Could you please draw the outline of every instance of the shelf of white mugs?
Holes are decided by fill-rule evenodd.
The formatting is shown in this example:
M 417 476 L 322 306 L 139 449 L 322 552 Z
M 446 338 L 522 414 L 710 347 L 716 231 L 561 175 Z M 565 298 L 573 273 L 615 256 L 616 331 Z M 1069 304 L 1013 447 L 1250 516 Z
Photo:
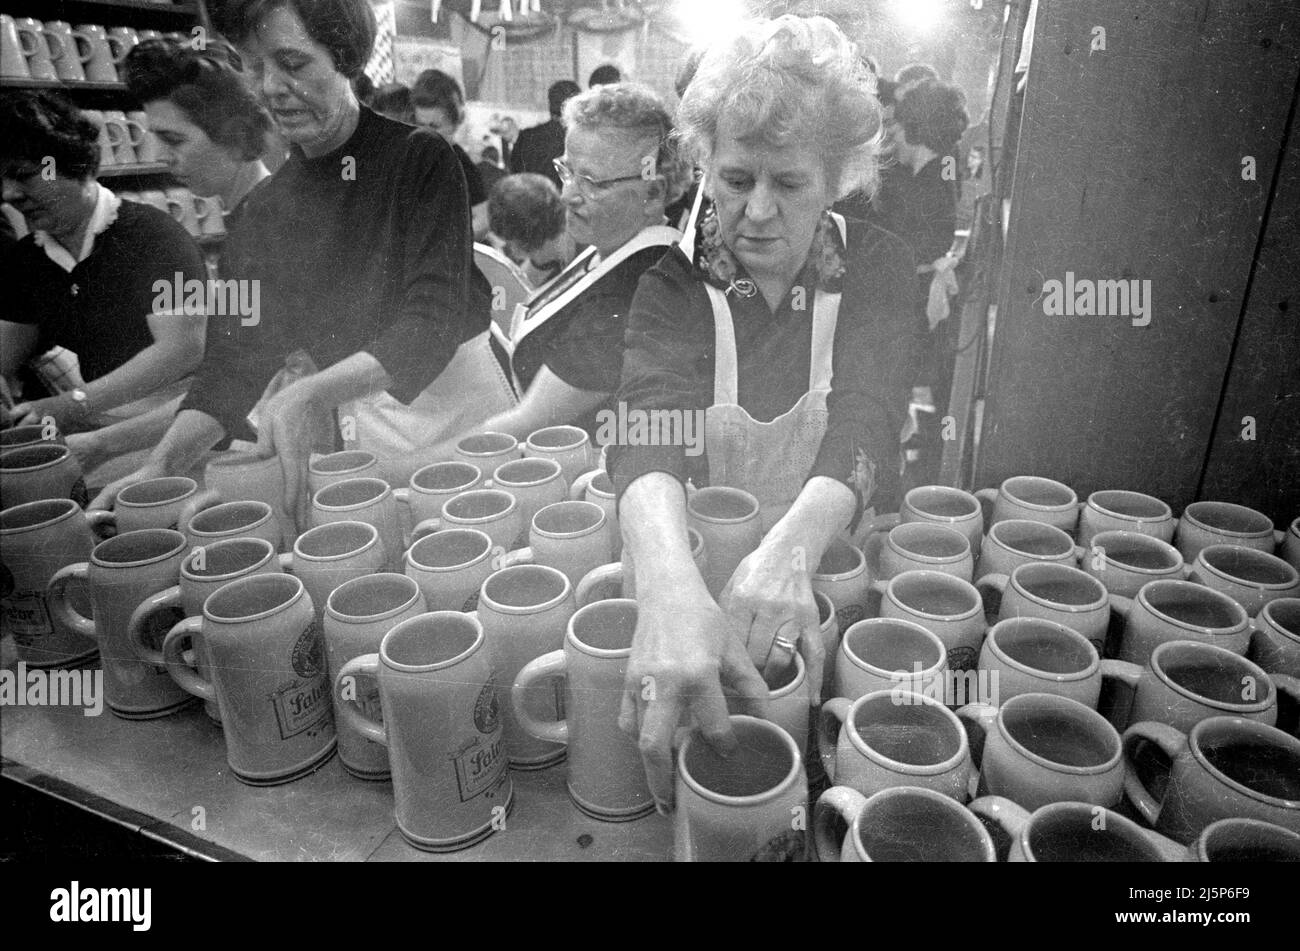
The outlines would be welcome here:
M 149 189 L 138 191 L 117 190 L 116 195 L 124 200 L 151 205 L 168 214 L 204 245 L 224 240 L 225 232 L 222 207 L 219 198 L 197 196 L 186 188 L 177 186 L 164 189 Z
M 105 26 L 95 23 L 74 23 L 64 20 L 41 20 L 34 17 L 18 17 L 5 13 L 0 15 L 0 42 L 3 54 L 0 58 L 0 75 L 10 84 L 37 84 L 35 88 L 60 88 L 75 89 L 108 86 L 124 89 L 123 63 L 132 48 L 143 40 L 166 37 L 181 40 L 189 40 L 189 32 L 165 32 L 150 28 L 137 29 L 126 25 Z

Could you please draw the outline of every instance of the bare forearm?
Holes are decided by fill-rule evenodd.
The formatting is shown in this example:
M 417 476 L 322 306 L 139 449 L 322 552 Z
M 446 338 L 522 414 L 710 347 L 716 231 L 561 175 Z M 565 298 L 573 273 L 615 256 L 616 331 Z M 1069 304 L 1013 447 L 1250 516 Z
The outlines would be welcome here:
M 197 349 L 186 345 L 157 342 L 142 350 L 115 370 L 86 384 L 85 388 L 90 406 L 96 414 L 147 396 L 164 386 L 183 378 L 195 369 L 202 357 L 202 347 Z
M 307 377 L 294 384 L 295 387 L 303 387 L 312 402 L 320 406 L 333 408 L 344 402 L 362 397 L 391 385 L 392 379 L 375 357 L 363 351 L 349 356 L 320 372 Z
M 201 460 L 204 454 L 214 447 L 225 435 L 225 430 L 217 420 L 203 412 L 191 409 L 181 411 L 175 418 L 166 433 L 150 455 L 150 461 L 167 473 L 176 474 L 187 472 Z
M 143 414 L 85 433 L 72 435 L 69 439 L 85 440 L 96 445 L 99 452 L 108 455 L 117 455 L 154 446 L 166 435 L 175 416 L 175 401 L 155 408 Z
M 638 598 L 649 601 L 671 601 L 691 592 L 709 597 L 705 584 L 691 557 L 683 486 L 671 475 L 661 472 L 650 472 L 636 479 L 621 497 L 619 517 L 625 548 L 631 552 Z
M 835 537 L 849 525 L 856 508 L 856 500 L 853 492 L 843 483 L 827 477 L 814 477 L 807 482 L 791 507 L 769 532 L 762 542 L 763 547 L 788 551 L 793 562 L 805 564 L 809 572 L 815 571 L 822 556 Z

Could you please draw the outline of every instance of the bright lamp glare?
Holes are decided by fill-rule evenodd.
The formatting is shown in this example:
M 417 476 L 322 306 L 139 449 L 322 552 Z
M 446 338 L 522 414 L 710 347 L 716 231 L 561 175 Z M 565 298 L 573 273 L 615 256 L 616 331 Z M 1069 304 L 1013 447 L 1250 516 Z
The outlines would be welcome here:
M 745 16 L 745 9 L 742 0 L 676 0 L 674 8 L 675 17 L 692 45 L 705 44 L 734 29 Z
M 940 19 L 942 12 L 942 0 L 894 0 L 893 7 L 894 14 L 903 25 L 912 32 L 921 33 L 929 31 Z

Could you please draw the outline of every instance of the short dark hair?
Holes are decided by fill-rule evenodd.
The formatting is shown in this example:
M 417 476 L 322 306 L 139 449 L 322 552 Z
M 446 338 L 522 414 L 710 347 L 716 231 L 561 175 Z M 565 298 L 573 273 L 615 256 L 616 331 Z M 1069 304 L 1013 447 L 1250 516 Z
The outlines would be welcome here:
M 125 59 L 125 79 L 130 95 L 142 104 L 160 100 L 170 101 L 178 108 L 215 143 L 232 150 L 245 162 L 260 158 L 266 152 L 266 136 L 271 127 L 270 117 L 244 81 L 238 54 L 223 40 L 211 37 L 203 50 L 195 50 L 190 43 L 166 39 L 149 39 L 135 46 Z
M 622 75 L 618 67 L 612 64 L 602 64 L 591 72 L 588 83 L 589 87 L 599 85 L 617 83 L 621 81 Z
M 965 107 L 965 96 L 960 88 L 933 80 L 924 80 L 904 86 L 897 91 L 894 118 L 903 128 L 909 143 L 923 145 L 942 155 L 954 150 L 970 122 Z
M 412 93 L 409 87 L 399 83 L 391 83 L 380 86 L 375 92 L 370 107 L 376 112 L 399 121 L 414 125 L 416 121 Z
M 7 174 L 16 163 L 40 165 L 48 158 L 54 159 L 56 175 L 83 180 L 96 176 L 100 163 L 99 130 L 96 125 L 62 96 L 48 91 L 7 91 L 0 92 L 0 168 Z
M 927 79 L 940 79 L 937 69 L 929 64 L 916 62 L 908 64 L 898 70 L 894 77 L 894 82 L 900 86 Z
M 547 94 L 550 116 L 557 118 L 561 115 L 565 103 L 571 98 L 581 92 L 580 86 L 571 80 L 559 80 L 550 86 Z
M 361 74 L 370 57 L 377 34 L 377 20 L 369 0 L 230 0 L 218 22 L 220 29 L 238 43 L 250 35 L 265 15 L 277 8 L 287 8 L 297 16 L 311 39 L 328 50 L 338 72 L 352 80 Z
M 565 212 L 559 191 L 551 180 L 539 174 L 523 173 L 505 176 L 493 186 L 489 194 L 488 211 L 491 230 L 502 239 L 516 244 L 523 250 L 534 250 L 557 236 L 565 229 Z
M 453 125 L 460 125 L 464 118 L 464 94 L 459 84 L 451 75 L 436 69 L 428 69 L 419 74 L 411 90 L 413 106 L 423 108 L 442 108 Z

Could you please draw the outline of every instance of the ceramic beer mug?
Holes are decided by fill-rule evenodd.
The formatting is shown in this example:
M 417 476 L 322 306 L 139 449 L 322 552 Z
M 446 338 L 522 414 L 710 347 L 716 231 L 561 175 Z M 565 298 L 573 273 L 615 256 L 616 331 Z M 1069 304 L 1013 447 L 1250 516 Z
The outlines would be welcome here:
M 391 571 L 400 569 L 406 548 L 403 541 L 396 499 L 388 483 L 379 478 L 361 477 L 341 481 L 325 487 L 313 495 L 311 506 L 311 518 L 313 527 L 340 521 L 361 521 L 372 525 L 378 530 L 385 557 L 385 570 Z
M 1159 580 L 1147 583 L 1133 600 L 1112 596 L 1112 603 L 1125 619 L 1123 631 L 1116 655 L 1118 659 L 1143 666 L 1148 664 L 1152 652 L 1159 644 L 1172 640 L 1194 640 L 1217 645 L 1242 655 L 1246 654 L 1251 640 L 1252 628 L 1244 609 L 1232 599 L 1214 590 L 1187 581 Z
M 147 115 L 142 111 L 136 110 L 125 113 L 128 121 L 135 124 L 141 130 L 140 141 L 136 148 L 138 162 L 151 164 L 163 161 L 163 148 L 155 133 L 150 130 Z
M 115 527 L 119 533 L 149 528 L 179 529 L 182 512 L 199 491 L 195 481 L 186 477 L 161 477 L 140 482 L 126 487 L 118 495 L 111 512 L 105 512 L 100 518 L 106 523 Z
M 83 34 L 74 31 L 69 23 L 61 21 L 49 21 L 44 24 L 44 30 L 50 53 L 58 78 L 64 81 L 81 82 L 86 80 L 83 65 L 93 57 L 91 41 Z
M 336 588 L 329 597 L 324 618 L 324 636 L 331 684 L 335 681 L 344 665 L 358 656 L 377 654 L 383 637 L 398 624 L 425 611 L 425 601 L 414 581 L 403 575 L 380 573 L 350 580 Z M 344 721 L 336 724 L 340 761 L 347 772 L 361 779 L 383 780 L 391 777 L 388 750 Z M 383 722 L 377 684 L 372 678 L 357 678 L 347 696 L 367 717 L 379 723 Z
M 833 696 L 854 700 L 869 693 L 899 689 L 931 695 L 936 688 L 942 691 L 948 673 L 947 652 L 941 640 L 929 630 L 914 622 L 900 619 L 875 618 L 857 622 L 843 636 L 834 664 Z
M 966 802 L 973 768 L 967 734 L 954 713 L 934 699 L 896 687 L 867 694 L 851 702 L 844 698 L 829 699 L 821 709 L 818 734 L 820 756 L 831 783 L 852 788 L 867 797 L 881 790 L 898 786 L 919 786 L 937 791 L 960 802 Z
M 1102 583 L 1110 594 L 1132 599 L 1147 582 L 1155 580 L 1181 580 L 1187 577 L 1188 569 L 1177 550 L 1170 544 L 1152 536 L 1125 531 L 1104 531 L 1094 534 L 1090 547 L 1082 553 L 1080 564 L 1082 569 Z
M 13 79 L 31 79 L 24 51 L 24 43 L 20 36 L 14 18 L 8 14 L 0 14 L 0 75 Z M 26 41 L 30 44 L 31 40 Z
M 194 699 L 177 685 L 164 669 L 140 661 L 128 638 L 130 620 L 135 608 L 150 596 L 177 584 L 182 561 L 187 552 L 185 539 L 179 532 L 165 529 L 148 529 L 120 534 L 95 546 L 88 561 L 63 567 L 50 578 L 48 598 L 54 614 L 64 626 L 98 642 L 104 673 L 104 699 L 114 714 L 125 719 L 149 719 L 168 715 L 192 703 Z M 94 620 L 77 613 L 70 590 L 73 580 L 89 584 Z M 147 634 L 147 642 L 153 647 L 160 641 L 172 619 Z
M 544 507 L 563 501 L 568 498 L 565 480 L 559 463 L 553 459 L 537 458 L 525 458 L 509 461 L 498 466 L 483 487 L 501 489 L 513 495 L 519 502 L 520 518 L 526 527 L 532 525 L 534 516 Z
M 488 432 L 467 436 L 458 441 L 454 455 L 457 460 L 476 466 L 484 473 L 493 472 L 497 466 L 512 459 L 521 458 L 524 454 L 516 438 L 508 434 Z
M 50 577 L 67 565 L 87 561 L 95 542 L 81 509 L 72 499 L 52 499 L 26 503 L 0 511 L 0 617 L 5 632 L 13 634 L 17 657 L 31 667 L 76 667 L 93 659 L 99 649 L 94 640 L 52 613 L 46 599 Z M 91 615 L 90 595 L 84 583 L 75 580 L 69 584 L 68 596 L 77 615 Z
M 313 606 L 300 580 L 284 573 L 247 576 L 225 584 L 205 600 L 202 617 L 191 617 L 172 628 L 163 644 L 163 656 L 174 679 L 197 696 L 219 703 L 229 765 L 236 778 L 249 785 L 266 786 L 283 784 L 315 771 L 335 754 L 336 738 L 324 647 Z M 183 645 L 200 632 L 211 660 L 211 681 L 200 678 L 182 659 Z
M 716 599 L 720 596 L 740 562 L 757 548 L 763 537 L 758 499 L 746 491 L 724 486 L 714 486 L 690 492 L 687 503 L 688 524 L 699 532 L 704 541 L 706 555 L 705 559 L 704 580 L 711 595 Z
M 806 666 L 801 655 L 795 653 L 791 663 L 763 673 L 768 686 L 766 719 L 778 725 L 793 737 L 802 757 L 806 757 L 810 722 L 809 686 L 807 682 Z M 739 695 L 728 687 L 723 688 L 730 713 L 742 713 L 744 709 Z
M 811 579 L 812 590 L 825 594 L 834 605 L 840 632 L 846 631 L 853 625 L 867 616 L 871 579 L 863 552 L 842 539 L 836 539 L 825 551 Z
M 997 707 L 987 704 L 969 704 L 956 712 L 970 731 L 975 760 L 980 764 L 978 796 L 991 794 L 1005 797 L 1031 810 L 1052 802 L 1077 801 L 1110 808 L 1118 804 L 1123 794 L 1124 764 L 1119 733 L 1099 713 L 1068 697 L 1030 692 L 1010 698 Z
M 594 601 L 621 598 L 635 599 L 634 573 L 624 560 L 601 566 L 590 571 L 578 582 L 575 595 L 578 606 L 582 607 Z M 693 564 L 703 573 L 705 561 L 704 539 L 694 528 L 688 528 L 687 532 Z
M 513 804 L 513 781 L 507 768 L 500 708 L 482 627 L 472 616 L 451 612 L 434 612 L 415 616 L 395 626 L 381 641 L 379 652 L 355 658 L 341 668 L 334 684 L 335 701 L 342 721 L 390 751 L 397 829 L 410 844 L 423 850 L 444 852 L 465 848 L 501 828 Z M 344 692 L 350 679 L 365 675 L 378 680 L 383 723 L 370 719 Z
M 1251 640 L 1249 657 L 1265 671 L 1300 678 L 1300 598 L 1288 598 L 1269 602 L 1262 610 L 1253 623 L 1254 630 Z
M 1102 660 L 1093 644 L 1077 631 L 1054 621 L 1031 617 L 1016 617 L 1001 621 L 990 629 L 981 650 L 979 670 L 988 674 L 986 681 L 994 686 L 999 704 L 1024 693 L 1047 693 L 1070 698 L 1096 710 L 1105 680 L 1116 679 L 1128 685 L 1141 668 L 1115 660 Z
M 317 612 L 317 621 L 323 625 L 324 610 L 330 595 L 337 587 L 355 578 L 372 575 L 384 570 L 386 555 L 376 527 L 365 522 L 342 521 L 328 523 L 309 530 L 298 537 L 293 548 L 292 573 L 301 579 Z
M 993 841 L 974 814 L 950 797 L 926 788 L 903 786 L 881 790 L 868 798 L 848 787 L 836 786 L 823 793 L 814 807 L 814 840 L 820 861 L 870 862 L 995 862 L 996 856 Z
M 622 549 L 622 538 L 617 516 L 617 501 L 615 489 L 611 477 L 602 469 L 596 469 L 579 476 L 570 487 L 569 498 L 575 500 L 585 500 L 599 505 L 606 513 L 608 530 L 612 541 L 615 559 L 620 557 Z
M 7 450 L 0 453 L 0 505 L 6 508 L 43 499 L 71 498 L 83 507 L 89 502 L 81 467 L 67 445 L 45 443 Z
M 1300 862 L 1300 834 L 1261 820 L 1241 818 L 1229 818 L 1217 821 L 1206 827 L 1188 849 L 1187 860 L 1197 862 Z
M 43 22 L 32 18 L 19 18 L 14 21 L 22 53 L 26 60 L 27 71 L 31 79 L 53 81 L 59 78 L 52 61 Z
M 187 504 L 178 517 L 178 528 L 183 532 L 191 549 L 197 546 L 205 546 L 226 538 L 255 537 L 268 541 L 274 549 L 278 547 L 281 539 L 281 531 L 270 504 L 258 501 L 223 502 L 201 510 L 194 510 L 191 504 Z
M 1211 545 L 1222 544 L 1240 545 L 1271 553 L 1284 539 L 1283 534 L 1274 530 L 1272 521 L 1266 515 L 1244 506 L 1226 502 L 1198 501 L 1188 505 L 1179 520 L 1174 541 L 1185 562 L 1193 563 L 1202 549 Z
M 202 233 L 199 224 L 199 205 L 195 195 L 188 189 L 180 187 L 173 187 L 164 190 L 168 202 L 169 212 L 175 221 L 181 224 L 189 234 L 196 237 Z
M 968 809 L 989 827 L 999 830 L 996 838 L 1006 843 L 999 851 L 999 858 L 1015 862 L 1148 862 L 1183 861 L 1185 850 L 1177 843 L 1153 831 L 1143 829 L 1131 820 L 1111 810 L 1080 802 L 1054 802 L 1039 807 L 1031 812 L 1002 796 L 983 796 L 972 802 Z
M 278 456 L 260 457 L 249 452 L 230 451 L 214 458 L 205 465 L 203 481 L 206 489 L 215 492 L 224 501 L 258 500 L 271 505 L 283 534 L 282 550 L 291 546 L 298 533 L 294 521 L 284 508 L 285 486 L 282 466 Z
M 1079 503 L 1074 491 L 1062 483 L 1050 479 L 1033 476 L 1019 476 L 1005 479 L 997 489 L 988 488 L 977 490 L 975 495 L 987 510 L 986 521 L 989 526 L 1008 519 L 1023 519 L 1042 522 L 1055 526 L 1072 535 L 1075 531 L 1079 517 Z
M 804 861 L 808 859 L 807 827 L 808 791 L 802 761 L 793 737 L 775 724 L 748 716 L 731 715 L 731 722 L 738 746 L 724 758 L 695 730 L 678 750 L 675 789 L 676 807 L 673 815 L 675 860 L 681 862 L 754 861 Z
M 1300 833 L 1300 740 L 1266 724 L 1238 717 L 1218 716 L 1202 720 L 1185 733 L 1161 723 L 1139 722 L 1123 733 L 1124 756 L 1129 766 L 1124 785 L 1128 799 L 1146 821 L 1163 834 L 1185 844 L 1191 842 L 1210 824 L 1223 818 L 1254 818 Z
M 418 470 L 411 476 L 407 487 L 393 489 L 398 500 L 409 506 L 412 523 L 416 524 L 441 515 L 442 505 L 451 498 L 465 491 L 478 488 L 484 479 L 478 466 L 458 461 L 433 463 Z
M 978 584 L 979 591 L 988 604 L 998 601 L 997 616 L 999 620 L 1015 617 L 1035 617 L 1056 622 L 1079 632 L 1093 644 L 1099 655 L 1104 652 L 1111 615 L 1111 599 L 1106 589 L 1097 579 L 1074 567 L 1051 563 L 1029 563 L 1016 568 L 1009 577 L 995 574 L 985 575 Z
M 541 564 L 560 569 L 574 586 L 592 570 L 611 561 L 612 553 L 604 511 L 593 503 L 582 501 L 562 501 L 547 506 L 537 512 L 532 521 L 528 546 L 508 553 L 502 559 L 502 568 L 517 564 Z
M 901 523 L 926 522 L 943 525 L 959 532 L 967 538 L 972 553 L 979 551 L 984 529 L 984 520 L 980 504 L 976 497 L 959 489 L 940 485 L 914 487 L 906 493 L 899 512 L 880 516 L 864 528 L 866 532 L 886 531 Z
M 115 83 L 120 82 L 116 66 L 125 56 L 128 51 L 123 45 L 122 40 L 116 36 L 110 36 L 103 26 L 96 24 L 80 24 L 74 29 L 88 40 L 90 56 L 83 64 L 85 76 L 88 81 L 103 83 Z
M 1250 547 L 1234 545 L 1210 545 L 1198 552 L 1188 580 L 1224 593 L 1241 605 L 1249 616 L 1254 617 L 1271 601 L 1281 598 L 1292 598 L 1300 596 L 1300 573 L 1282 559 Z
M 484 488 L 462 492 L 444 502 L 439 516 L 421 521 L 415 527 L 415 534 L 420 535 L 452 528 L 468 528 L 480 530 L 492 539 L 495 553 L 499 555 L 516 548 L 526 534 L 527 527 L 523 522 L 518 500 L 505 490 Z
M 973 556 L 967 538 L 955 530 L 941 525 L 925 522 L 900 523 L 887 532 L 874 533 L 865 541 L 864 552 L 873 589 L 882 596 L 889 580 L 906 570 L 932 570 L 952 575 L 968 582 L 972 580 L 974 565 Z
M 552 459 L 560 464 L 566 485 L 573 485 L 580 475 L 592 469 L 595 461 L 590 439 L 585 430 L 568 424 L 539 429 L 530 434 L 523 448 L 524 456 Z
M 1084 552 L 1066 532 L 1052 525 L 1021 519 L 1009 519 L 990 526 L 981 544 L 980 557 L 975 575 L 976 581 L 990 574 L 1010 575 L 1020 565 L 1032 562 L 1052 562 L 1073 566 L 1076 559 L 1082 557 Z
M 475 529 L 448 529 L 425 536 L 410 547 L 405 556 L 405 574 L 416 582 L 429 608 L 433 610 L 471 611 L 477 607 L 479 591 L 483 583 L 500 565 L 490 537 Z
M 1086 503 L 1081 507 L 1078 528 L 1078 544 L 1088 548 L 1097 532 L 1126 531 L 1153 537 L 1168 543 L 1173 541 L 1177 523 L 1168 505 L 1155 497 L 1135 492 L 1120 490 L 1104 490 L 1091 493 Z
M 223 540 L 200 548 L 190 548 L 181 566 L 179 583 L 145 599 L 133 612 L 128 623 L 128 641 L 140 660 L 155 667 L 165 667 L 166 663 L 156 631 L 173 626 L 177 612 L 186 617 L 201 618 L 203 606 L 208 596 L 229 582 L 248 575 L 281 573 L 282 563 L 271 543 L 263 539 L 240 538 Z M 201 679 L 211 680 L 211 659 L 200 631 L 193 639 L 196 671 Z M 214 698 L 204 699 L 204 712 L 215 722 L 221 722 L 220 710 Z
M 953 671 L 974 669 L 986 630 L 985 618 L 979 593 L 973 585 L 959 578 L 941 572 L 913 570 L 898 575 L 889 582 L 881 602 L 880 617 L 913 621 L 935 633 L 946 646 L 948 666 Z
M 519 565 L 498 570 L 483 583 L 476 612 L 471 612 L 482 626 L 497 683 L 506 747 L 511 767 L 518 769 L 542 769 L 564 759 L 564 746 L 535 738 L 523 730 L 515 716 L 511 692 L 520 670 L 529 662 L 542 655 L 562 648 L 567 627 L 576 609 L 571 584 L 560 570 L 539 565 Z M 537 723 L 562 719 L 562 692 L 554 684 L 540 684 L 521 690 L 520 702 Z
M 1155 648 L 1146 667 L 1116 662 L 1115 676 L 1123 682 L 1131 696 L 1126 717 L 1116 724 L 1121 729 L 1138 722 L 1148 721 L 1161 722 L 1185 733 L 1201 720 L 1212 716 L 1231 715 L 1276 725 L 1279 688 L 1268 674 L 1242 656 L 1220 647 L 1195 641 L 1168 641 Z M 1294 694 L 1294 678 L 1284 678 Z
M 620 730 L 618 724 L 626 670 L 636 623 L 636 604 L 631 600 L 619 599 L 596 602 L 578 610 L 569 620 L 563 649 L 548 652 L 524 665 L 515 679 L 511 698 L 519 697 L 513 711 L 521 729 L 534 738 L 567 746 L 567 788 L 570 799 L 585 814 L 603 821 L 627 821 L 655 811 L 636 739 Z M 541 723 L 532 717 L 524 701 L 532 684 L 563 678 L 565 719 Z
M 85 109 L 81 111 L 83 116 L 93 123 L 98 130 L 97 144 L 100 150 L 100 166 L 110 166 L 116 163 L 116 147 L 120 145 L 122 140 L 122 129 L 116 124 L 110 128 L 102 111 Z M 167 209 L 164 204 L 163 211 Z
M 1278 551 L 1282 558 L 1300 572 L 1300 516 L 1291 523 Z
M 63 445 L 67 442 L 54 426 L 49 427 L 39 424 L 33 424 L 13 427 L 0 432 L 0 452 L 23 447 L 48 443 L 59 445 Z
M 347 479 L 377 475 L 378 459 L 374 454 L 364 450 L 345 450 L 315 457 L 310 461 L 308 471 L 308 488 L 312 496 L 325 487 Z

